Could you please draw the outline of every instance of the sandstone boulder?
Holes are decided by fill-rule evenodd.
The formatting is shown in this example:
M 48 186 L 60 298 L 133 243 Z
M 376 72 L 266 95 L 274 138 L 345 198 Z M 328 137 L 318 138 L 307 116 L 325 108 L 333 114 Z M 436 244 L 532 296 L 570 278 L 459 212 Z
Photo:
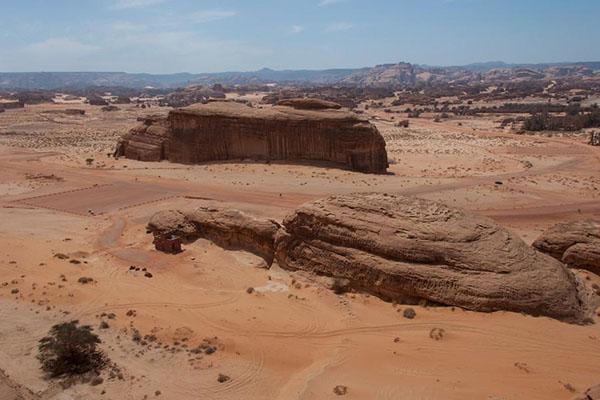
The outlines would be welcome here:
M 93 96 L 88 97 L 88 102 L 90 105 L 99 106 L 108 106 L 109 104 L 105 99 L 100 96 L 96 95 L 91 95 Z
M 371 173 L 385 173 L 388 165 L 385 141 L 375 126 L 351 113 L 338 110 L 317 111 L 311 110 L 299 110 L 289 107 L 278 106 L 264 109 L 258 109 L 234 102 L 212 102 L 171 111 L 166 119 L 152 119 L 133 129 L 120 140 L 118 153 L 130 158 L 145 161 L 167 160 L 182 163 L 200 163 L 213 161 L 239 159 L 325 162 L 346 167 L 357 171 Z
M 585 269 L 600 275 L 600 221 L 584 220 L 558 224 L 545 231 L 532 245 L 540 251 L 546 253 L 571 267 Z
M 176 211 L 164 211 L 154 215 L 148 225 L 148 230 L 154 234 L 155 238 L 159 238 L 171 235 L 183 238 L 188 241 L 192 241 L 201 238 L 209 239 L 220 246 L 229 249 L 236 249 L 249 251 L 263 258 L 269 265 L 273 262 L 274 250 L 274 241 L 275 235 L 280 226 L 277 222 L 265 219 L 259 219 L 236 210 L 224 209 L 209 207 L 203 207 L 188 213 Z
M 276 105 L 282 106 L 286 106 L 291 107 L 296 109 L 311 110 L 341 109 L 341 105 L 334 102 L 319 99 L 311 98 L 295 98 L 293 99 L 288 99 L 282 100 L 277 102 Z
M 375 194 L 358 195 L 336 196 L 304 205 L 283 221 L 285 230 L 281 230 L 276 241 L 276 259 L 281 267 L 293 270 L 304 270 L 319 274 L 348 279 L 354 287 L 390 299 L 425 299 L 444 304 L 480 311 L 507 310 L 576 321 L 583 315 L 577 279 L 561 263 L 533 249 L 512 233 L 502 228 L 489 219 L 471 215 L 435 202 L 398 196 Z
M 264 258 L 270 265 L 274 258 L 282 268 L 342 279 L 353 289 L 368 292 L 385 299 L 412 303 L 424 299 L 434 302 L 479 311 L 507 310 L 551 317 L 579 323 L 585 318 L 584 290 L 573 274 L 558 261 L 533 249 L 516 236 L 486 218 L 470 215 L 431 201 L 381 194 L 358 194 L 332 197 L 306 204 L 284 220 L 282 226 L 273 221 L 255 218 L 233 210 L 204 208 L 188 213 L 173 211 L 159 213 L 152 218 L 148 228 L 156 235 L 173 234 L 192 240 L 199 237 L 210 239 L 224 247 L 248 250 Z

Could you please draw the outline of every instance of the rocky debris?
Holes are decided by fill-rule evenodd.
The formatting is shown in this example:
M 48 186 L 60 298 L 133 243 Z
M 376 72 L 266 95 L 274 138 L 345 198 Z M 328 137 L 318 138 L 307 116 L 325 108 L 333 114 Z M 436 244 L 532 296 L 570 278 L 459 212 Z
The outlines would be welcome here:
M 63 111 L 65 112 L 64 113 L 68 115 L 85 115 L 85 110 L 81 109 L 67 109 Z
M 129 97 L 125 96 L 118 96 L 117 99 L 114 100 L 114 104 L 129 104 L 131 103 L 131 99 Z
M 218 378 L 217 376 L 217 381 L 220 383 L 224 383 L 230 380 L 231 380 L 231 378 L 225 374 L 219 373 Z
M 95 95 L 88 97 L 88 102 L 90 105 L 99 106 L 108 106 L 109 104 L 105 99 L 99 96 Z
M 312 98 L 295 98 L 293 99 L 288 99 L 282 100 L 277 102 L 276 105 L 282 106 L 286 106 L 291 107 L 295 109 L 308 110 L 316 110 L 339 109 L 342 107 L 341 105 L 331 101 L 324 100 Z
M 399 121 L 396 125 L 397 127 L 408 128 L 410 123 L 411 122 L 407 119 L 405 120 Z
M 192 85 L 168 94 L 161 102 L 161 105 L 164 105 L 174 107 L 186 107 L 198 103 L 205 103 L 212 99 L 225 99 L 226 96 L 221 85 L 215 85 L 211 88 L 205 87 L 198 85 Z
M 574 398 L 573 400 L 600 400 L 600 385 L 596 385 L 587 390 L 586 391 L 586 392 Z
M 13 100 L 11 101 L 4 101 L 0 102 L 0 108 L 4 110 L 15 109 L 20 108 L 24 108 L 25 104 L 24 102 L 17 100 Z
M 339 110 L 299 110 L 289 107 L 280 106 L 258 109 L 234 102 L 213 102 L 171 111 L 166 119 L 148 119 L 133 129 L 119 141 L 115 155 L 143 161 L 158 161 L 163 159 L 181 163 L 197 163 L 236 159 L 306 161 L 328 162 L 365 173 L 385 173 L 388 165 L 384 139 L 375 126 L 352 113 Z
M 104 112 L 110 112 L 119 111 L 120 109 L 120 108 L 114 105 L 108 105 L 103 107 L 100 109 Z
M 403 312 L 403 317 L 407 319 L 413 319 L 416 317 L 416 313 L 414 309 L 412 308 L 406 308 Z
M 590 133 L 590 139 L 589 144 L 593 146 L 600 146 L 600 132 L 597 132 L 595 131 Z
M 239 249 L 248 251 L 261 257 L 270 265 L 274 256 L 274 237 L 280 226 L 275 220 L 258 219 L 236 210 L 221 209 L 212 207 L 203 207 L 185 214 L 177 211 L 165 211 L 155 214 L 151 219 L 148 225 L 148 230 L 156 236 L 169 235 L 175 235 L 189 241 L 201 238 L 209 239 L 220 246 L 229 249 Z
M 43 111 L 44 114 L 61 114 L 79 116 L 85 115 L 85 110 L 81 109 L 60 109 L 58 110 L 51 110 Z
M 346 395 L 348 391 L 348 387 L 342 385 L 338 385 L 334 387 L 333 391 L 336 395 L 341 396 Z
M 228 248 L 244 249 L 263 257 L 270 265 L 274 258 L 283 269 L 300 270 L 345 281 L 344 291 L 349 288 L 374 294 L 384 299 L 416 304 L 423 300 L 478 311 L 504 310 L 547 316 L 571 322 L 583 322 L 585 314 L 583 287 L 571 272 L 556 260 L 535 250 L 513 234 L 486 218 L 467 214 L 439 203 L 424 200 L 384 194 L 358 194 L 331 197 L 306 204 L 284 219 L 282 226 L 273 221 L 261 220 L 233 210 L 202 208 L 193 212 L 165 211 L 153 216 L 147 228 L 155 234 L 175 234 L 192 241 L 202 236 Z
M 600 275 L 600 222 L 592 220 L 583 220 L 557 224 L 545 231 L 541 235 L 533 244 L 536 249 L 551 256 L 573 268 L 585 269 Z
M 507 310 L 580 322 L 583 317 L 578 281 L 562 264 L 534 250 L 519 238 L 487 218 L 471 215 L 436 202 L 399 196 L 380 194 L 360 194 L 356 195 L 335 196 L 303 205 L 283 221 L 284 230 L 280 230 L 276 242 L 276 259 L 281 267 L 292 270 L 303 270 L 317 274 L 349 279 L 352 286 L 391 300 L 414 301 L 422 299 L 478 311 Z

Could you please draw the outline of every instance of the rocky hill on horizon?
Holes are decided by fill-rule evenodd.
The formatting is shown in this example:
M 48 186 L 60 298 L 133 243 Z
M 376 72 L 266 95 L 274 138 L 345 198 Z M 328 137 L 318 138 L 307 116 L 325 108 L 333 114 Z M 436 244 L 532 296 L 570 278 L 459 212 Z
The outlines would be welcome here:
M 300 70 L 276 70 L 264 68 L 257 71 L 241 72 L 155 74 L 116 72 L 0 72 L 0 90 L 34 90 L 79 89 L 93 87 L 119 87 L 140 89 L 145 88 L 170 89 L 192 85 L 210 85 L 218 83 L 229 85 L 266 84 L 329 85 L 368 87 L 410 87 L 418 84 L 471 83 L 517 81 L 535 81 L 573 78 L 582 79 L 600 79 L 600 62 L 555 63 L 551 64 L 508 64 L 501 62 L 480 63 L 463 66 L 449 66 L 445 67 L 425 66 L 402 62 L 393 64 L 384 64 L 371 67 L 352 69 Z

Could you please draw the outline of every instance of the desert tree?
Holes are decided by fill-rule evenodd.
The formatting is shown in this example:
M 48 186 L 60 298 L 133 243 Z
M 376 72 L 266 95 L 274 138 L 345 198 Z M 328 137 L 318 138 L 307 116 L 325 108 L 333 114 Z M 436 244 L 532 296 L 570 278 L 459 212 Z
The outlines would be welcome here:
M 79 325 L 78 320 L 54 325 L 49 332 L 48 336 L 41 339 L 38 347 L 39 353 L 37 357 L 41 364 L 41 369 L 46 373 L 49 378 L 56 378 L 66 376 L 72 376 L 84 374 L 90 372 L 99 372 L 105 365 L 107 360 L 105 356 L 96 346 L 102 342 L 98 336 L 92 332 L 92 328 L 87 325 Z

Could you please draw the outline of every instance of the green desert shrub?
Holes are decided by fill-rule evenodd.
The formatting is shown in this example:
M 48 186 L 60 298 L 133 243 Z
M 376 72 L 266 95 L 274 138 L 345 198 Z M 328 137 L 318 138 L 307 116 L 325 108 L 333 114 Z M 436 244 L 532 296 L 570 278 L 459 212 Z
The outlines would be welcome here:
M 96 346 L 102 342 L 98 336 L 92 332 L 92 328 L 87 325 L 79 325 L 78 320 L 54 325 L 49 332 L 48 336 L 41 339 L 38 347 L 39 353 L 37 357 L 41 364 L 41 369 L 51 378 L 65 377 L 85 374 L 91 372 L 99 372 L 106 364 L 107 360 L 105 356 Z

